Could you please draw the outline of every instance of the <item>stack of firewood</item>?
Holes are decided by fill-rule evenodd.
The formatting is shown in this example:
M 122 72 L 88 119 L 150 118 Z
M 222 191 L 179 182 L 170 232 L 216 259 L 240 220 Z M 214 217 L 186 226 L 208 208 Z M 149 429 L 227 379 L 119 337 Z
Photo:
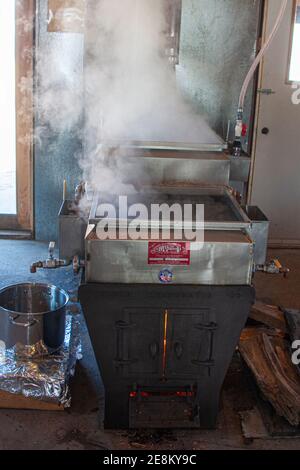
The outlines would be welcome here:
M 250 317 L 257 322 L 256 326 L 252 326 L 245 329 L 242 334 L 239 345 L 239 349 L 242 356 L 247 365 L 251 370 L 260 389 L 265 398 L 270 402 L 278 415 L 285 418 L 292 426 L 300 426 L 300 377 L 299 370 L 296 365 L 292 363 L 292 356 L 293 352 L 291 346 L 298 335 L 300 341 L 300 327 L 298 331 L 300 323 L 300 312 L 284 311 L 276 307 L 265 305 L 261 303 L 256 303 L 253 308 Z

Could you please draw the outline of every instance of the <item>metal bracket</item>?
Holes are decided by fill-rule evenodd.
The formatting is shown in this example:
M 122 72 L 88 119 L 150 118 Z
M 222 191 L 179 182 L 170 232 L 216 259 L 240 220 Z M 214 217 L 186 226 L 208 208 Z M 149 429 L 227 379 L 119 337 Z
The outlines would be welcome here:
M 263 89 L 258 89 L 257 92 L 261 94 L 269 96 L 270 95 L 275 94 L 277 93 L 273 90 L 271 89 L 267 89 L 261 88 Z
M 130 365 L 138 362 L 138 359 L 127 359 L 129 360 L 121 359 L 115 359 L 114 362 L 117 367 L 122 366 L 128 366 Z
M 214 366 L 215 365 L 215 361 L 213 360 L 206 361 L 192 360 L 192 364 L 199 366 L 207 367 L 209 368 Z
M 217 324 L 212 322 L 213 323 L 207 324 L 202 324 L 200 323 L 195 325 L 195 328 L 199 330 L 208 331 L 214 332 L 215 331 L 218 329 L 218 325 Z
M 124 321 L 117 321 L 116 324 L 116 329 L 119 330 L 124 330 L 134 328 L 136 325 L 136 323 L 131 323 Z

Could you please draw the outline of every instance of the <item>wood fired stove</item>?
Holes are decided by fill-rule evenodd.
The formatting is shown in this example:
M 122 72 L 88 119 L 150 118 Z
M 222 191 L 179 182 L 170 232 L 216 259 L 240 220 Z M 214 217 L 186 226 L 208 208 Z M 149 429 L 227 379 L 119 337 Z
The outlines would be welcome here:
M 133 157 L 132 168 L 136 166 L 133 158 L 139 158 L 138 166 L 143 166 L 147 175 L 151 174 L 155 187 L 144 188 L 139 180 L 137 193 L 129 197 L 129 202 L 144 203 L 147 208 L 153 202 L 183 203 L 188 202 L 205 204 L 204 241 L 201 249 L 193 242 L 175 238 L 175 225 L 170 222 L 170 239 L 153 243 L 150 234 L 142 240 L 98 240 L 97 235 L 97 223 L 102 219 L 98 207 L 101 202 L 117 201 L 117 195 L 95 194 L 85 240 L 85 279 L 80 288 L 79 295 L 105 388 L 105 428 L 212 428 L 216 426 L 222 385 L 242 329 L 245 323 L 255 296 L 252 281 L 257 245 L 253 237 L 252 224 L 247 214 L 238 203 L 229 187 L 230 161 L 223 152 L 160 150 Z M 148 233 L 147 220 L 143 229 Z M 192 218 L 190 222 L 193 227 L 196 221 Z

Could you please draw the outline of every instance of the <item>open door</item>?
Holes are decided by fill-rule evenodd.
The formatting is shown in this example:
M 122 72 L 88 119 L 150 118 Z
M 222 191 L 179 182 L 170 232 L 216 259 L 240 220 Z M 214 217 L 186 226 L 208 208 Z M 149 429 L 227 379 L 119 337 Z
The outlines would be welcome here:
M 300 245 L 300 156 L 299 147 L 300 125 L 300 0 L 289 0 L 284 20 L 270 49 L 267 53 L 260 71 L 256 125 L 256 140 L 254 148 L 251 188 L 249 202 L 260 207 L 271 221 L 270 232 L 270 244 L 274 246 L 295 246 Z M 266 5 L 264 34 L 268 35 L 274 24 L 282 0 L 267 0 Z

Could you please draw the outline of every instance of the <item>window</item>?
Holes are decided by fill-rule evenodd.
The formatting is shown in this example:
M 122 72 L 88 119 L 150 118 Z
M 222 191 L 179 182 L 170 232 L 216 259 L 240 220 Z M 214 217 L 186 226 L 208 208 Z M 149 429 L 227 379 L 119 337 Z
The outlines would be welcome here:
M 295 9 L 293 12 L 293 23 L 291 45 L 290 59 L 289 72 L 289 82 L 300 82 L 300 0 L 296 0 L 295 5 Z
M 1 57 L 0 80 L 0 230 L 25 230 L 32 231 L 33 224 L 32 209 L 32 152 L 33 118 L 32 100 L 33 92 L 33 56 L 35 5 L 35 0 L 0 0 L 0 53 Z
M 15 6 L 13 1 L 7 0 L 0 1 L 0 37 L 1 53 L 0 92 L 0 214 L 16 214 L 16 135 L 15 92 Z

